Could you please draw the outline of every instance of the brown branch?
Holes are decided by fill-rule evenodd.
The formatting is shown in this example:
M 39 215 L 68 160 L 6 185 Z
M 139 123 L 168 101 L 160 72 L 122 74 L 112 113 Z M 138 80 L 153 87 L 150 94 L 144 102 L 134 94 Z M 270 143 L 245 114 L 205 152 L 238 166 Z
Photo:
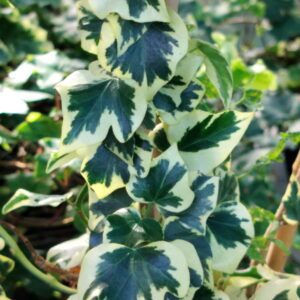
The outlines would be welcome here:
M 4 221 L 0 221 L 0 224 L 4 226 L 17 235 L 17 236 L 22 242 L 26 248 L 29 252 L 35 264 L 42 270 L 47 273 L 53 273 L 58 275 L 61 279 L 66 281 L 73 285 L 74 286 L 78 280 L 78 274 L 71 271 L 64 270 L 62 269 L 56 265 L 50 263 L 37 253 L 36 251 L 29 240 L 13 225 Z

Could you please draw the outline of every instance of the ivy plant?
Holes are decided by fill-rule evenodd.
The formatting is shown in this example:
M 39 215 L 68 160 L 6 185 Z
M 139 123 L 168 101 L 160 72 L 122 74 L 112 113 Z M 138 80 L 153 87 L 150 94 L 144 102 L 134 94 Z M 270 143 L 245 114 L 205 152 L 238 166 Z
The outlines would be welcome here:
M 218 272 L 230 274 L 234 272 L 242 260 L 255 233 L 250 215 L 246 208 L 240 201 L 237 181 L 230 167 L 230 155 L 243 136 L 255 113 L 233 110 L 231 104 L 233 81 L 229 65 L 217 47 L 200 40 L 192 39 L 184 22 L 175 11 L 168 7 L 164 0 L 130 0 L 106 1 L 80 0 L 77 5 L 79 30 L 82 48 L 95 57 L 87 69 L 77 70 L 56 86 L 62 102 L 63 120 L 60 148 L 51 158 L 48 164 L 49 173 L 75 159 L 80 161 L 80 171 L 88 186 L 81 191 L 88 196 L 88 203 L 82 203 L 77 199 L 75 204 L 86 219 L 86 233 L 81 237 L 50 249 L 48 259 L 64 269 L 80 267 L 77 290 L 60 288 L 64 292 L 73 294 L 70 299 L 84 300 L 99 299 L 120 299 L 170 300 L 177 299 L 226 299 L 223 292 L 216 289 L 214 274 Z M 60 205 L 63 201 L 72 202 L 79 192 L 75 190 L 65 195 L 45 196 L 20 190 L 3 208 L 4 214 L 24 206 Z M 200 70 L 205 73 L 218 94 L 218 110 L 205 110 L 206 96 L 205 87 L 198 78 Z M 62 249 L 70 249 L 65 254 Z

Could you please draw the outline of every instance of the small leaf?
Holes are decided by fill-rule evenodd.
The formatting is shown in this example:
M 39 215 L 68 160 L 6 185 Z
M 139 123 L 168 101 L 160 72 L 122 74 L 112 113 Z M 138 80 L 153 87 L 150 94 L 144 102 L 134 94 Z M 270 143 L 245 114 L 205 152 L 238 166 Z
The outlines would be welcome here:
M 286 194 L 285 195 L 283 201 L 285 209 L 284 215 L 284 219 L 288 222 L 293 224 L 294 223 L 298 223 L 300 219 L 300 194 L 299 185 L 297 181 L 292 181 L 290 184 Z
M 47 260 L 52 263 L 57 265 L 61 268 L 67 270 L 80 266 L 84 256 L 87 251 L 89 247 L 89 234 L 85 234 L 77 238 L 64 242 L 53 247 L 48 250 L 47 255 Z
M 133 199 L 139 202 L 146 203 L 156 203 L 161 208 L 168 211 L 177 212 L 183 211 L 191 205 L 194 195 L 190 188 L 189 188 L 187 171 L 179 154 L 176 146 L 172 146 L 172 147 L 155 159 L 152 164 L 149 173 L 144 179 L 136 176 L 132 176 L 129 183 L 126 187 L 128 192 Z
M 164 300 L 165 294 L 168 292 L 178 297 L 184 297 L 188 291 L 190 279 L 188 267 L 184 254 L 176 247 L 169 243 L 165 242 L 155 242 L 143 247 L 135 249 L 122 246 L 118 244 L 107 244 L 101 245 L 89 251 L 84 260 L 82 266 L 78 284 L 78 290 L 79 298 L 88 300 L 97 298 L 110 299 L 137 299 L 140 297 L 146 300 Z
M 103 239 L 104 243 L 115 243 L 120 244 L 131 247 L 139 244 L 142 242 L 150 242 L 162 240 L 162 230 L 159 223 L 157 221 L 150 219 L 142 219 L 138 211 L 132 208 L 124 208 L 107 217 L 107 223 L 104 230 L 104 235 Z
M 225 106 L 225 107 L 229 107 L 232 95 L 233 89 L 233 81 L 231 71 L 228 63 L 224 57 L 218 49 L 211 45 L 203 41 L 198 40 L 194 41 L 196 49 L 198 49 L 203 57 L 206 68 L 206 74 L 217 90 Z
M 10 199 L 4 206 L 2 210 L 2 214 L 7 214 L 19 208 L 24 207 L 36 207 L 49 206 L 56 207 L 74 197 L 74 192 L 70 192 L 64 195 L 45 195 L 33 193 L 22 189 L 19 189 Z

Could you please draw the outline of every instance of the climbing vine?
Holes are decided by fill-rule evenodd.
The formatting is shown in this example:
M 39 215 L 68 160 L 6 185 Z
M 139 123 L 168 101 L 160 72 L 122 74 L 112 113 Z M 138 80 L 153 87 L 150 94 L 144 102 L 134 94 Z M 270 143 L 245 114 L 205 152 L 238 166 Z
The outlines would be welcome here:
M 87 183 L 82 192 L 88 194 L 88 210 L 82 209 L 81 214 L 86 222 L 86 234 L 80 238 L 80 255 L 68 262 L 71 269 L 80 260 L 80 269 L 77 290 L 60 288 L 64 292 L 72 294 L 71 299 L 131 299 L 161 300 L 184 299 L 229 299 L 216 283 L 216 273 L 234 274 L 245 254 L 255 233 L 250 215 L 245 206 L 240 202 L 238 183 L 230 167 L 230 155 L 243 136 L 254 116 L 253 112 L 238 111 L 231 101 L 233 86 L 231 71 L 226 60 L 218 49 L 211 44 L 190 37 L 187 26 L 175 11 L 168 7 L 164 0 L 100 0 L 80 0 L 78 4 L 78 21 L 82 48 L 95 57 L 87 69 L 74 72 L 56 86 L 62 102 L 63 122 L 60 150 L 53 154 L 48 164 L 48 171 L 51 172 L 75 159 L 81 162 L 80 172 Z M 23 206 L 58 205 L 65 201 L 69 201 L 77 191 L 63 196 L 44 197 L 21 190 L 2 208 L 5 214 Z M 219 110 L 203 105 L 207 90 L 198 78 L 199 71 L 205 73 L 219 98 Z M 58 248 L 49 252 L 49 259 L 62 254 Z M 287 216 L 293 218 L 292 212 Z

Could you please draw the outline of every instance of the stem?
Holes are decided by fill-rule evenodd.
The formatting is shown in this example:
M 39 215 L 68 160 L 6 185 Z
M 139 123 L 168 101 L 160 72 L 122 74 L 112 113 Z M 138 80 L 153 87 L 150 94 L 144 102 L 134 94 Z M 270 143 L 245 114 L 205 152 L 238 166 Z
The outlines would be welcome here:
M 56 280 L 56 278 L 49 274 L 46 274 L 42 272 L 31 263 L 23 253 L 15 241 L 1 225 L 0 227 L 0 236 L 4 239 L 6 243 L 11 249 L 11 251 L 14 257 L 33 275 L 40 280 L 56 290 L 66 294 L 71 295 L 76 293 L 76 290 L 64 285 Z

